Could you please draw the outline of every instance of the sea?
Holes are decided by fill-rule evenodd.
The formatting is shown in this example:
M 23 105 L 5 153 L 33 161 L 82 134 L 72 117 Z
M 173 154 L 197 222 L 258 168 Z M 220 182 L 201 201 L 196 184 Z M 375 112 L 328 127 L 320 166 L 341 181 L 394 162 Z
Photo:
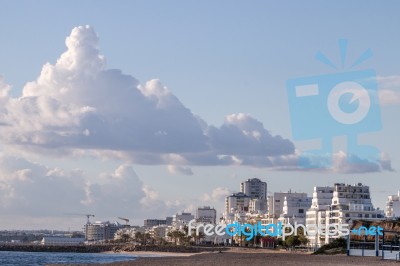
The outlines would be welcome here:
M 108 263 L 124 261 L 135 260 L 136 256 L 124 254 L 116 254 L 94 253 L 69 253 L 47 252 L 32 252 L 0 251 L 0 266 L 42 266 L 50 264 L 91 264 Z

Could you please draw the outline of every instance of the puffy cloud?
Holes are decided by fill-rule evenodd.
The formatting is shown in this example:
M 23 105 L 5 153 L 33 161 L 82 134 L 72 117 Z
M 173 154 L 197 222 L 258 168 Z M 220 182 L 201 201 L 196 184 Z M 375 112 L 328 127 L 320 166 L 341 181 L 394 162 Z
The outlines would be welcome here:
M 101 55 L 98 46 L 99 38 L 91 26 L 81 26 L 73 29 L 70 35 L 66 39 L 67 50 L 61 55 L 55 64 L 46 63 L 37 79 L 26 84 L 20 98 L 8 98 L 8 87 L 0 82 L 0 96 L 7 98 L 4 105 L 4 110 L 0 113 L 1 137 L 5 143 L 36 152 L 52 151 L 64 153 L 70 150 L 91 150 L 96 153 L 128 158 L 130 162 L 145 164 L 170 164 L 170 171 L 187 174 L 191 174 L 191 170 L 180 165 L 186 164 L 213 165 L 239 164 L 235 156 L 251 156 L 255 158 L 242 160 L 242 164 L 252 164 L 256 160 L 258 165 L 267 167 L 271 165 L 266 157 L 293 153 L 295 147 L 290 141 L 270 134 L 259 121 L 246 114 L 234 114 L 227 116 L 224 124 L 220 127 L 208 126 L 206 122 L 196 116 L 187 108 L 159 80 L 155 79 L 142 84 L 132 76 L 123 74 L 120 70 L 106 68 L 105 56 Z M 175 164 L 175 157 L 180 157 L 180 162 Z
M 60 168 L 51 168 L 20 158 L 0 154 L 0 211 L 4 216 L 47 217 L 66 217 L 65 214 L 72 213 L 93 213 L 98 217 L 103 217 L 108 220 L 121 216 L 133 217 L 142 219 L 150 216 L 159 217 L 170 215 L 181 209 L 183 205 L 175 202 L 166 202 L 158 198 L 158 193 L 142 182 L 131 166 L 121 165 L 111 173 L 103 173 L 90 180 L 83 171 L 78 170 L 66 171 Z
M 290 154 L 294 152 L 294 147 L 293 143 L 278 136 L 273 136 L 264 128 L 263 124 L 250 116 L 242 113 L 237 114 L 232 114 L 227 116 L 223 125 L 219 128 L 209 127 L 207 134 L 210 137 L 212 145 L 218 154 L 228 154 L 232 155 L 236 154 L 243 155 L 268 156 L 276 156 L 284 154 Z
M 157 80 L 148 81 L 144 86 L 140 86 L 137 80 L 131 76 L 122 74 L 120 70 L 106 70 L 104 57 L 98 51 L 98 37 L 90 26 L 74 28 L 71 34 L 66 40 L 67 50 L 57 61 L 56 65 L 45 64 L 37 81 L 27 83 L 23 90 L 23 96 L 17 99 L 11 99 L 2 121 L 8 125 L 5 129 L 5 138 L 7 142 L 12 143 L 39 146 L 46 148 L 63 147 L 114 150 L 132 150 L 140 152 L 158 152 L 193 151 L 205 149 L 204 135 L 196 119 L 188 109 Z
M 0 157 L 0 209 L 2 214 L 18 213 L 35 216 L 47 214 L 55 214 L 60 212 L 60 206 L 74 206 L 81 210 L 80 201 L 83 194 L 83 190 L 80 184 L 82 184 L 82 178 L 79 174 L 75 172 L 67 174 L 57 169 L 51 169 L 35 163 L 30 162 L 25 159 L 2 155 Z

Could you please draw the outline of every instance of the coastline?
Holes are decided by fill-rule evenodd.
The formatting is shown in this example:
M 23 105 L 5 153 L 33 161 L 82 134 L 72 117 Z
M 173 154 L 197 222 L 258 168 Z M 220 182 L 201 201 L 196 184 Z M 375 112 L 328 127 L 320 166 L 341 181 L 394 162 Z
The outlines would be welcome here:
M 185 257 L 192 256 L 198 254 L 208 253 L 210 252 L 196 253 L 189 253 L 173 252 L 169 252 L 149 251 L 123 251 L 117 252 L 109 251 L 101 252 L 101 253 L 106 254 L 117 254 L 132 255 L 138 257 L 164 257 Z
M 379 257 L 349 257 L 345 255 L 312 255 L 304 253 L 284 252 L 276 251 L 262 252 L 249 252 L 227 251 L 222 253 L 216 252 L 211 252 L 196 254 L 185 256 L 170 256 L 154 257 L 142 256 L 133 261 L 121 262 L 102 264 L 104 266 L 129 266 L 144 265 L 161 266 L 165 265 L 184 266 L 188 265 L 193 266 L 207 265 L 224 266 L 241 266 L 245 265 L 260 266 L 268 264 L 273 266 L 288 265 L 333 266 L 341 265 L 345 266 L 378 265 L 399 265 L 396 261 L 383 260 Z

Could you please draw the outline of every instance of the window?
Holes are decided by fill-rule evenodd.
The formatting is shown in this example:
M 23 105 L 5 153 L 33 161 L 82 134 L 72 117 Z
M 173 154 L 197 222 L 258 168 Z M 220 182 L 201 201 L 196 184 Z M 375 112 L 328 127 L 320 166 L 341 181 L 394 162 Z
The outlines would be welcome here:
M 299 214 L 303 214 L 304 213 L 304 209 L 299 209 Z
M 280 200 L 275 200 L 275 202 L 280 202 Z

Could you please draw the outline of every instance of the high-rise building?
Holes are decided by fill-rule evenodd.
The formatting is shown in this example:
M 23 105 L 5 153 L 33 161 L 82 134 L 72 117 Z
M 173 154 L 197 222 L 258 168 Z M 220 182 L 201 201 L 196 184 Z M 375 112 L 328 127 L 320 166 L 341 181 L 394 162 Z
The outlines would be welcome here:
M 400 190 L 397 195 L 392 195 L 388 196 L 388 200 L 386 203 L 386 205 L 385 216 L 389 218 L 395 218 L 400 217 Z
M 256 178 L 252 178 L 245 181 L 240 184 L 240 192 L 241 192 L 252 198 L 254 198 L 266 200 L 267 198 L 267 183 L 260 180 L 261 179 Z
M 196 222 L 216 224 L 216 212 L 215 208 L 212 208 L 208 206 L 203 206 L 205 207 L 198 207 L 196 211 L 196 215 L 195 216 Z

